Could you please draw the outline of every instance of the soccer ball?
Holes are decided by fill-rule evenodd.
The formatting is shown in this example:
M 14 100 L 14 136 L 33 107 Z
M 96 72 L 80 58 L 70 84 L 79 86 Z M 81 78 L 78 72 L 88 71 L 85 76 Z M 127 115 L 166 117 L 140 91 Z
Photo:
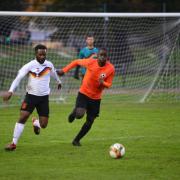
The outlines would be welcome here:
M 125 153 L 125 148 L 122 144 L 118 143 L 114 143 L 116 144 L 111 145 L 109 151 L 110 158 L 111 157 L 115 159 L 117 159 L 123 157 Z
M 104 79 L 106 76 L 106 74 L 102 73 L 101 75 L 100 73 L 100 78 Z

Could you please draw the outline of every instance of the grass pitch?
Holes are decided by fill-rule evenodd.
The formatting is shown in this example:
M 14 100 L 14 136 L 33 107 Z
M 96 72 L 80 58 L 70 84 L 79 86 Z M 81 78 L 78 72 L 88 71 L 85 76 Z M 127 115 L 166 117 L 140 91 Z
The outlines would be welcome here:
M 77 120 L 70 125 L 67 121 L 67 116 L 73 107 L 73 102 L 66 104 L 50 104 L 50 117 L 47 129 L 41 130 L 41 134 L 38 136 L 33 133 L 32 126 L 30 119 L 27 123 L 18 145 L 16 151 L 12 152 L 8 152 L 4 151 L 4 146 L 11 141 L 15 123 L 19 115 L 19 107 L 1 108 L 0 113 L 1 120 L 0 125 L 0 180 L 11 179 L 38 179 L 43 180 L 47 179 L 70 180 L 118 180 L 122 179 L 139 180 L 166 180 L 180 180 L 180 108 L 180 104 L 157 104 L 153 103 L 139 104 L 124 104 L 111 101 L 107 98 L 102 101 L 100 117 L 97 118 L 90 132 L 81 141 L 83 147 L 73 147 L 70 143 L 86 119 Z M 121 159 L 115 160 L 110 158 L 108 152 L 110 145 L 117 142 L 122 143 L 126 149 L 126 155 Z

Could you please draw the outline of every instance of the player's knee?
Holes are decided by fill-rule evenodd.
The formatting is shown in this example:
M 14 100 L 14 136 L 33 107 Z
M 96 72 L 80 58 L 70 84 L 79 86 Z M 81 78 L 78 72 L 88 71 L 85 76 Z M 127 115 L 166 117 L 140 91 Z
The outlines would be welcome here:
M 43 127 L 43 129 L 47 127 L 47 123 L 41 123 L 40 125 L 42 129 Z
M 41 128 L 46 128 L 48 123 L 48 118 L 46 118 L 42 117 L 44 118 L 40 117 L 40 124 Z
M 76 111 L 76 117 L 77 119 L 81 119 L 84 115 L 85 113 L 85 109 L 81 108 L 77 108 Z
M 24 124 L 25 124 L 30 115 L 30 113 L 28 112 L 24 112 L 22 113 L 21 111 L 20 117 L 18 121 L 19 123 Z
M 85 115 L 83 113 L 76 113 L 76 119 L 80 119 Z

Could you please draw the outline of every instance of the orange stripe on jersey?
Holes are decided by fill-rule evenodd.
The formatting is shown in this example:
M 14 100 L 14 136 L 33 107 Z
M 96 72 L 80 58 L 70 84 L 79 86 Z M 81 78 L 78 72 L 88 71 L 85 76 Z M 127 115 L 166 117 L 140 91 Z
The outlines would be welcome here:
M 30 71 L 29 74 L 34 78 L 36 78 L 36 73 Z
M 45 67 L 40 73 L 36 73 L 31 71 L 28 73 L 34 78 L 36 78 L 41 77 L 47 74 L 51 71 L 51 68 L 49 67 Z
M 51 71 L 51 68 L 49 67 L 44 68 L 39 74 L 39 77 L 43 76 L 47 74 Z

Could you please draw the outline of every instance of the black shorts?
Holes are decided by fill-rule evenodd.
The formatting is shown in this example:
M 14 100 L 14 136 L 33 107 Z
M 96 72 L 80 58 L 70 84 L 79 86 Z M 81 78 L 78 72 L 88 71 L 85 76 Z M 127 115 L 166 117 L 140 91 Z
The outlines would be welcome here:
M 99 116 L 100 109 L 100 105 L 101 99 L 96 100 L 92 99 L 85 95 L 79 92 L 76 100 L 76 108 L 85 108 L 87 112 L 87 115 L 90 116 L 96 117 Z
M 27 93 L 23 102 L 22 101 L 21 110 L 30 112 L 31 113 L 33 112 L 35 108 L 36 108 L 38 115 L 41 116 L 49 117 L 49 97 L 48 95 L 44 96 L 38 96 L 32 95 Z

